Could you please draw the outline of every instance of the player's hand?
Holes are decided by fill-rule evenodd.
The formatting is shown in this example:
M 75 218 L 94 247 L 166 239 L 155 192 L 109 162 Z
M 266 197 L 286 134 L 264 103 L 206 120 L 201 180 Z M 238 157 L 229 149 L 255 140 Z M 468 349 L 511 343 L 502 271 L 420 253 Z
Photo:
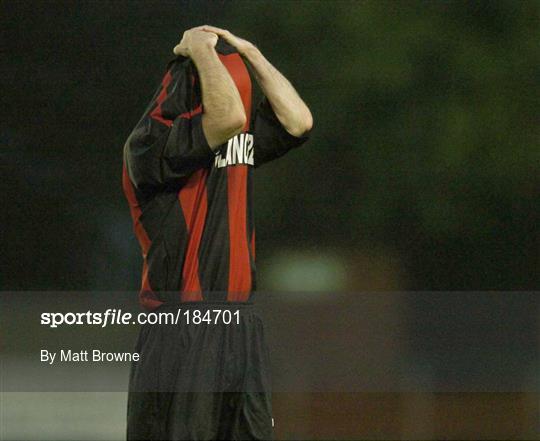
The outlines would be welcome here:
M 203 26 L 197 26 L 199 27 L 192 28 L 184 32 L 181 41 L 174 47 L 173 51 L 175 55 L 181 55 L 187 57 L 191 57 L 196 50 L 202 47 L 210 47 L 214 48 L 216 46 L 218 39 L 218 34 L 211 32 L 202 30 Z
M 233 34 L 227 30 L 222 29 L 214 26 L 204 25 L 200 27 L 203 31 L 216 34 L 226 40 L 230 44 L 237 49 L 237 50 L 241 55 L 245 55 L 246 51 L 247 51 L 255 46 L 252 43 Z

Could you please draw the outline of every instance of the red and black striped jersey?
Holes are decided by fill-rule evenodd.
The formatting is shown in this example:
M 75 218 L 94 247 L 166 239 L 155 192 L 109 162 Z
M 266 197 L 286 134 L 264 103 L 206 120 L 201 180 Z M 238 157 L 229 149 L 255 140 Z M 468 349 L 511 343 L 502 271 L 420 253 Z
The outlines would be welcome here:
M 164 76 L 144 114 L 128 138 L 124 146 L 123 189 L 128 201 L 136 236 L 141 246 L 143 258 L 142 285 L 139 298 L 143 307 L 151 310 L 166 302 L 191 301 L 248 301 L 255 287 L 255 234 L 253 210 L 253 170 L 299 146 L 308 139 L 310 131 L 298 137 L 289 134 L 279 122 L 267 98 L 263 96 L 256 109 L 252 109 L 252 85 L 248 69 L 235 48 L 219 37 L 215 50 L 237 86 L 248 118 L 242 132 L 221 145 L 214 153 L 209 146 L 202 129 L 202 104 L 200 83 L 195 64 L 187 57 L 179 56 L 169 62 Z

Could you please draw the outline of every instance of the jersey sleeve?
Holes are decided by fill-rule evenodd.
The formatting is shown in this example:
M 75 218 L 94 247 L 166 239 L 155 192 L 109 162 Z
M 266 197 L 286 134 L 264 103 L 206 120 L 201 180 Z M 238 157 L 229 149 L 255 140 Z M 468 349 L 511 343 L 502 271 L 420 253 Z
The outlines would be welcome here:
M 307 141 L 311 135 L 312 129 L 297 137 L 287 132 L 280 122 L 272 108 L 267 97 L 263 96 L 258 106 L 252 119 L 252 123 L 254 138 L 254 166 L 258 167 L 266 163 L 282 156 L 292 149 L 298 147 Z
M 140 189 L 179 184 L 187 177 L 198 169 L 208 166 L 215 156 L 207 141 L 202 128 L 202 109 L 200 89 L 197 85 L 193 67 L 186 61 L 169 63 L 166 73 L 142 117 L 129 136 L 124 147 L 124 160 L 129 177 L 135 187 Z

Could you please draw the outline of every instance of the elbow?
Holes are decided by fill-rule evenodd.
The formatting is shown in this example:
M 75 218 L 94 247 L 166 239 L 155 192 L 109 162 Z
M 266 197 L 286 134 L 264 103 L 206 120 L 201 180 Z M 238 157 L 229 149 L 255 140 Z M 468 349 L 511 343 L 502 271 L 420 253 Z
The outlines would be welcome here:
M 301 133 L 303 133 L 307 132 L 311 130 L 313 126 L 313 118 L 311 113 L 309 111 L 308 114 L 306 116 L 304 123 L 304 131 Z
M 313 117 L 309 111 L 306 115 L 301 118 L 299 123 L 298 123 L 293 127 L 289 130 L 288 130 L 290 134 L 296 137 L 300 137 L 304 135 L 312 129 L 313 123 Z
M 230 116 L 228 123 L 228 125 L 229 129 L 237 134 L 241 132 L 243 129 L 247 121 L 247 117 L 244 111 L 242 110 Z
M 238 134 L 241 133 L 247 121 L 246 113 L 242 110 L 243 111 L 232 112 L 226 117 L 222 123 L 220 131 L 225 141 Z
M 203 124 L 208 143 L 212 150 L 214 150 L 221 145 L 226 142 L 231 138 L 242 132 L 245 126 L 247 118 L 243 110 L 241 111 L 231 111 L 225 116 L 215 117 L 207 119 L 203 119 Z

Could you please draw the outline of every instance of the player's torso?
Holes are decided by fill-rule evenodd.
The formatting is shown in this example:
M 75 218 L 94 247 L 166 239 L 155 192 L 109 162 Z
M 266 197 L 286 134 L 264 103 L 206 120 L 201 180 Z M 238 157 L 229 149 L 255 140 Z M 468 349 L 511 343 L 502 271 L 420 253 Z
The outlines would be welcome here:
M 237 86 L 247 117 L 243 132 L 224 143 L 209 166 L 192 174 L 180 188 L 156 194 L 144 204 L 141 218 L 149 232 L 151 243 L 147 257 L 148 279 L 151 290 L 157 293 L 161 300 L 172 301 L 180 299 L 184 301 L 216 300 L 245 301 L 255 287 L 255 234 L 252 201 L 253 193 L 254 140 L 250 130 L 252 89 L 248 70 L 238 53 L 218 54 Z M 195 76 L 195 88 L 199 79 Z

